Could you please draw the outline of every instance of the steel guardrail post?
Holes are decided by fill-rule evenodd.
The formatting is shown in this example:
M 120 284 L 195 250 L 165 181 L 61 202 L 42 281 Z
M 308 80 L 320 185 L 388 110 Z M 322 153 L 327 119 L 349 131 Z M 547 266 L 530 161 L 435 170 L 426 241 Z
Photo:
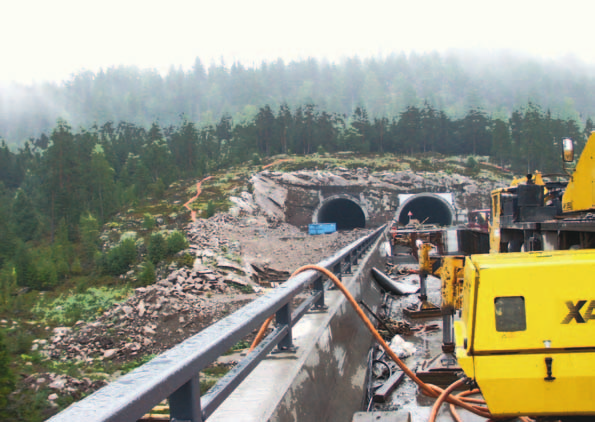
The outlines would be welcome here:
M 326 309 L 325 300 L 325 292 L 323 278 L 322 276 L 316 279 L 313 284 L 313 289 L 315 293 L 320 292 L 320 297 L 313 305 L 315 309 L 319 310 Z
M 199 374 L 197 374 L 170 395 L 169 399 L 170 417 L 172 422 L 203 422 L 200 401 L 200 389 Z
M 344 259 L 346 265 L 343 268 L 344 273 L 349 274 L 350 274 L 353 272 L 351 271 L 353 259 L 353 254 L 350 252 Z
M 342 261 L 340 261 L 334 266 L 332 271 L 339 280 L 339 281 L 343 281 L 342 276 Z
M 281 308 L 276 312 L 276 323 L 280 326 L 286 325 L 288 329 L 287 334 L 280 341 L 278 345 L 277 344 L 278 351 L 291 351 L 294 349 L 293 345 L 292 330 L 291 307 L 291 301 Z

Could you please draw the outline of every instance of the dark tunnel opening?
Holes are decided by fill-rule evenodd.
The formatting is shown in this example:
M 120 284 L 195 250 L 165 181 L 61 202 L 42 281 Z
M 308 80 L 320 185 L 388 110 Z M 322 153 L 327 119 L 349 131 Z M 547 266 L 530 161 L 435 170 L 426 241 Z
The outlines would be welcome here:
M 415 219 L 424 224 L 433 224 L 443 226 L 450 226 L 453 222 L 453 215 L 451 207 L 443 200 L 434 196 L 421 194 L 414 196 L 407 200 L 397 216 L 398 222 L 403 225 L 408 224 L 410 219 Z M 412 215 L 408 216 L 410 212 Z
M 337 198 L 326 203 L 318 212 L 318 223 L 336 223 L 337 230 L 350 230 L 356 228 L 365 228 L 366 221 L 364 212 L 359 205 L 354 202 L 347 199 Z

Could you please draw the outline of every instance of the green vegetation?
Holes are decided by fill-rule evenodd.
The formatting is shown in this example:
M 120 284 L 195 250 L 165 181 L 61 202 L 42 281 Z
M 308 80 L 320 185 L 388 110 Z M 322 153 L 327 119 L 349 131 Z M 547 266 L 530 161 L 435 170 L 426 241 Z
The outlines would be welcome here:
M 156 281 L 155 265 L 151 261 L 147 261 L 142 264 L 142 268 L 138 276 L 138 280 L 141 285 L 144 286 L 150 285 Z
M 135 263 L 137 257 L 137 253 L 135 241 L 132 239 L 125 239 L 102 255 L 99 260 L 99 265 L 106 274 L 115 275 L 123 274 L 131 269 L 131 265 Z
M 168 246 L 166 241 L 162 233 L 155 233 L 151 235 L 149 243 L 147 249 L 148 253 L 147 257 L 151 263 L 156 264 L 165 259 L 168 253 Z
M 55 299 L 51 300 L 40 300 L 32 310 L 33 314 L 40 318 L 43 322 L 63 326 L 71 326 L 78 321 L 91 321 L 115 304 L 125 300 L 131 292 L 131 289 L 127 287 L 117 288 L 109 288 L 104 287 L 96 288 L 91 287 L 83 293 L 76 293 L 65 296 L 62 295 Z
M 175 230 L 167 236 L 167 251 L 168 255 L 173 255 L 187 248 L 188 248 L 189 244 L 185 236 L 181 231 Z
M 7 349 L 4 342 L 4 336 L 0 330 L 0 419 L 4 420 L 8 420 L 10 415 L 8 415 L 7 411 L 9 400 L 8 396 L 14 389 L 15 383 L 15 379 L 9 365 L 10 359 Z

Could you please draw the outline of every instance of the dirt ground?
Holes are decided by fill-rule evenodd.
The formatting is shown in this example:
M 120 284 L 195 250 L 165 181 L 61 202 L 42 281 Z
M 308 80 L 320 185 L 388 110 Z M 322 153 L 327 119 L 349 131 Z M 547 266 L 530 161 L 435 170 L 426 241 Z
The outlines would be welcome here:
M 265 264 L 274 270 L 286 271 L 290 274 L 300 267 L 307 264 L 315 264 L 328 257 L 371 231 L 371 229 L 359 229 L 351 231 L 343 231 L 325 235 L 310 235 L 297 227 L 284 223 L 270 225 L 264 217 L 244 217 L 225 222 L 221 218 L 217 224 L 216 234 L 220 243 L 233 245 L 234 253 L 238 253 L 245 265 L 252 263 Z M 200 318 L 182 324 L 178 324 L 178 318 L 171 317 L 159 324 L 152 353 L 164 351 L 235 311 L 266 292 L 246 294 L 234 288 L 230 288 L 224 293 L 213 294 L 203 302 L 203 312 Z M 250 336 L 247 340 L 252 341 Z
M 272 226 L 262 217 L 248 217 L 235 224 L 227 224 L 222 227 L 231 241 L 239 243 L 241 256 L 246 262 L 253 262 L 266 263 L 272 268 L 279 270 L 287 271 L 291 273 L 301 266 L 308 264 L 315 264 L 332 255 L 344 247 L 372 231 L 368 229 L 357 229 L 349 231 L 341 231 L 330 234 L 320 235 L 310 235 L 306 232 L 294 226 L 284 223 Z

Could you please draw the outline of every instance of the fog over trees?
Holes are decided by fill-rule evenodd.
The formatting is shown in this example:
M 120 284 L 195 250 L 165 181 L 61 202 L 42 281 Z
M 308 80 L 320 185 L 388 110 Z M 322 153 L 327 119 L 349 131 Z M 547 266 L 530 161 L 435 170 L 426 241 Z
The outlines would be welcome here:
M 423 108 L 426 104 L 445 113 L 451 119 L 461 118 L 474 108 L 493 118 L 509 119 L 514 111 L 533 103 L 556 118 L 573 119 L 582 124 L 595 113 L 595 104 L 589 96 L 595 87 L 595 69 L 573 60 L 544 61 L 500 52 L 491 56 L 464 54 L 393 54 L 384 58 L 348 58 L 337 64 L 322 60 L 310 59 L 285 63 L 282 59 L 253 68 L 237 63 L 204 64 L 198 57 L 193 67 L 186 71 L 173 66 L 165 76 L 154 70 L 131 67 L 108 68 L 97 72 L 81 71 L 62 83 L 46 83 L 29 86 L 13 85 L 1 87 L 0 116 L 0 134 L 10 145 L 21 145 L 27 139 L 50 133 L 59 117 L 76 129 L 123 121 L 148 129 L 157 120 L 162 127 L 179 124 L 181 115 L 198 125 L 217 122 L 223 115 L 230 116 L 235 122 L 253 118 L 261 107 L 267 105 L 275 109 L 285 104 L 293 110 L 310 103 L 327 112 L 349 117 L 359 108 L 364 109 L 370 118 L 386 117 L 390 120 L 411 107 Z

